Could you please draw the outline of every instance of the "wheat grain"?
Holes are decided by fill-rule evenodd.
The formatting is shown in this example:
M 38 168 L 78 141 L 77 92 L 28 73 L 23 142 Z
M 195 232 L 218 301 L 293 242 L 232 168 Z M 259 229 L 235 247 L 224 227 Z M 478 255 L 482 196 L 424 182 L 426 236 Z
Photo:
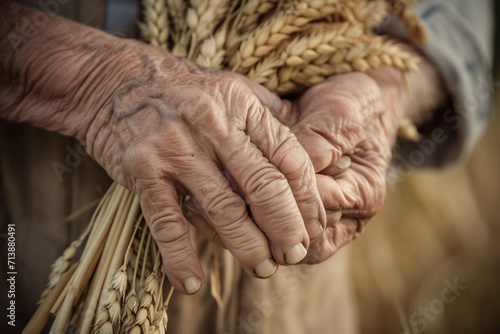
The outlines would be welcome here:
M 271 76 L 268 81 L 263 82 L 264 86 L 281 94 L 299 93 L 310 87 L 323 81 L 327 78 L 333 75 L 355 71 L 364 71 L 381 66 L 392 66 L 404 73 L 409 73 L 418 70 L 418 58 L 400 50 L 397 46 L 385 41 L 380 37 L 374 37 L 363 42 L 359 41 L 349 47 L 342 49 L 336 50 L 331 56 L 323 58 L 324 63 L 307 63 L 301 66 L 292 67 L 288 66 L 284 66 L 276 73 Z
M 418 131 L 416 127 L 409 118 L 403 118 L 399 120 L 398 125 L 398 136 L 403 139 L 405 139 L 409 141 L 414 141 L 414 142 L 422 140 L 422 136 Z
M 198 10 L 202 8 L 202 6 L 198 7 L 197 12 L 198 12 L 199 19 L 198 24 L 194 32 L 197 38 L 197 42 L 201 41 L 211 35 L 219 25 L 221 22 L 221 20 L 228 9 L 228 0 L 215 0 L 211 1 L 208 7 L 208 0 L 206 10 L 202 11 Z
M 292 33 L 293 34 L 310 21 L 301 17 L 292 9 L 280 12 L 270 18 L 262 24 L 249 36 L 241 44 L 237 52 L 229 59 L 229 65 L 235 70 L 241 72 L 240 67 L 248 68 L 254 65 L 263 57 L 269 54 L 281 43 L 290 38 Z
M 158 46 L 166 50 L 168 46 L 167 45 L 169 34 L 169 27 L 167 9 L 164 0 L 144 0 L 142 1 L 144 9 L 143 13 L 144 17 L 144 22 L 140 30 L 144 33 L 143 37 L 153 45 Z
M 136 284 L 137 274 L 141 257 L 145 242 L 147 233 L 145 233 L 147 226 L 146 222 L 142 218 L 142 213 L 139 220 L 143 226 L 143 232 L 140 237 L 137 246 L 137 255 L 132 263 L 133 271 L 132 275 L 127 275 L 132 282 L 130 291 L 129 291 L 125 300 L 125 304 L 123 308 L 122 317 L 122 324 L 121 333 L 126 333 L 131 332 L 134 326 L 136 319 L 137 312 L 139 307 L 139 302 L 136 291 Z M 133 243 L 137 240 L 138 236 L 136 232 L 136 237 Z
M 45 299 L 52 290 L 57 284 L 69 268 L 79 246 L 81 242 L 73 241 L 69 247 L 65 250 L 61 256 L 57 258 L 55 262 L 52 265 L 52 270 L 49 276 L 49 280 L 46 289 L 42 293 L 38 304 L 42 304 Z
M 331 24 L 311 24 L 304 35 L 299 35 L 282 48 L 277 50 L 268 56 L 263 58 L 261 61 L 248 71 L 247 76 L 251 79 L 259 83 L 267 83 L 268 88 L 277 87 L 277 81 L 271 77 L 279 71 L 282 66 L 295 67 L 311 63 L 319 64 L 328 60 L 328 57 L 340 47 L 350 47 L 355 44 L 363 35 L 361 28 L 347 23 L 333 23 Z M 275 80 L 272 82 L 268 81 Z M 328 56 L 322 57 L 324 55 Z
M 278 1 L 276 0 L 249 0 L 241 5 L 238 11 L 238 16 L 233 26 L 234 29 L 238 31 L 238 33 L 246 33 L 256 28 L 260 22 L 264 21 L 268 16 L 272 14 L 274 9 L 277 7 Z
M 187 9 L 186 19 L 187 25 L 191 33 L 191 42 L 188 54 L 188 59 L 193 60 L 196 58 L 201 43 L 212 34 L 221 23 L 222 23 L 224 15 L 229 8 L 227 0 L 217 0 L 211 1 L 209 6 L 208 0 L 204 0 L 200 1 L 190 1 L 191 7 Z
M 251 34 L 244 39 L 235 55 L 229 59 L 229 64 L 232 69 L 244 74 L 248 72 L 244 69 L 255 65 L 260 60 L 271 53 L 278 45 L 291 38 L 293 34 L 301 30 L 310 23 L 316 21 L 324 20 L 328 21 L 333 16 L 342 14 L 346 9 L 335 2 L 332 3 L 326 0 L 316 0 L 316 1 L 293 3 L 283 10 L 270 17 L 265 21 Z M 355 19 L 350 20 L 355 22 Z
M 93 333 L 108 333 L 109 328 L 112 328 L 112 333 L 116 333 L 119 332 L 121 323 L 121 305 L 123 301 L 128 282 L 127 278 L 126 269 L 123 265 L 117 272 L 108 287 L 107 295 L 102 308 L 100 309 L 94 324 Z
M 188 54 L 188 49 L 191 39 L 191 35 L 187 33 L 183 33 L 175 44 L 171 51 L 173 55 L 185 58 L 187 58 Z

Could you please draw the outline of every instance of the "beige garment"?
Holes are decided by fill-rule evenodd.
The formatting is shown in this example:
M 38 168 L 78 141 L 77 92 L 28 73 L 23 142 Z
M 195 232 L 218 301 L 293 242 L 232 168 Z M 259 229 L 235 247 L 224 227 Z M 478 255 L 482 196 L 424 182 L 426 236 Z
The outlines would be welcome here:
M 210 292 L 210 273 L 212 261 L 212 253 L 206 240 L 194 231 L 192 237 L 203 264 L 206 283 L 196 296 L 187 296 L 175 293 L 168 310 L 169 320 L 168 332 L 173 334 L 192 333 L 249 334 L 253 333 L 272 334 L 278 333 L 297 334 L 315 333 L 320 334 L 335 333 L 346 334 L 357 333 L 357 319 L 355 309 L 355 299 L 351 282 L 349 266 L 349 247 L 345 248 L 329 260 L 319 265 L 313 266 L 304 265 L 281 267 L 271 279 L 261 280 L 248 276 L 241 268 L 228 251 L 218 249 L 216 253 L 219 259 L 222 288 L 223 306 L 220 310 Z
M 76 141 L 26 125 L 0 121 L 0 232 L 5 233 L 7 224 L 16 224 L 16 269 L 18 273 L 16 279 L 16 328 L 7 327 L 5 320 L 0 322 L 0 333 L 19 333 L 36 309 L 36 303 L 45 286 L 51 265 L 69 243 L 77 237 L 89 221 L 90 212 L 70 224 L 61 224 L 62 218 L 102 195 L 111 183 L 105 172 L 83 152 L 82 148 Z M 221 275 L 223 306 L 220 310 L 210 293 L 210 281 L 209 277 L 213 253 L 209 245 L 200 235 L 193 231 L 193 242 L 205 269 L 206 283 L 201 291 L 195 296 L 185 296 L 175 292 L 169 308 L 169 333 L 189 334 L 202 333 L 263 333 L 286 333 L 290 334 L 323 333 L 349 334 L 357 331 L 349 273 L 349 251 L 343 250 L 332 259 L 318 266 L 281 267 L 272 279 L 260 280 L 249 277 L 227 251 L 217 250 Z M 102 23 L 103 1 L 93 0 L 92 2 L 72 1 L 60 6 L 58 13 L 84 23 L 94 22 L 98 28 Z M 0 280 L 6 282 L 6 242 L 0 242 Z M 0 298 L 2 310 L 7 301 L 3 288 Z M 36 1 L 30 2 L 37 8 Z

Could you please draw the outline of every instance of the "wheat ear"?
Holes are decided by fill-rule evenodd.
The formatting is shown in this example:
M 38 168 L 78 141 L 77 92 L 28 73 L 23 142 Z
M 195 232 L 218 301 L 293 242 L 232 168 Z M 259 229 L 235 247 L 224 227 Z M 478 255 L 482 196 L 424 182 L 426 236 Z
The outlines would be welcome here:
M 96 319 L 92 333 L 99 334 L 107 334 L 118 333 L 120 329 L 121 304 L 122 304 L 127 286 L 127 278 L 126 269 L 123 265 L 118 271 L 110 284 L 109 284 L 103 308 L 99 312 Z
M 158 46 L 166 50 L 168 47 L 167 43 L 169 35 L 169 27 L 167 9 L 164 0 L 144 0 L 142 1 L 144 9 L 143 16 L 144 14 L 144 23 L 139 25 L 143 38 L 153 45 Z

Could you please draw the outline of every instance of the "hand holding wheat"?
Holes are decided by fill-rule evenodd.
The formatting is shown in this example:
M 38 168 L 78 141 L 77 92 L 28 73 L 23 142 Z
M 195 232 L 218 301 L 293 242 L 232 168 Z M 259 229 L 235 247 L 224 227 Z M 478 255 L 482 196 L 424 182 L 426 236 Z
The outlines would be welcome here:
M 177 202 L 177 194 L 188 194 L 198 203 L 205 218 L 218 233 L 223 243 L 238 260 L 248 274 L 258 277 L 268 277 L 276 270 L 276 264 L 295 264 L 305 257 L 309 242 L 305 223 L 319 220 L 325 222 L 323 207 L 314 180 L 314 171 L 308 156 L 290 131 L 276 120 L 251 91 L 239 81 L 222 76 L 216 71 L 203 69 L 184 60 L 176 59 L 159 49 L 137 43 L 137 52 L 133 44 L 130 58 L 132 65 L 127 73 L 130 79 L 118 87 L 111 96 L 110 103 L 99 109 L 86 135 L 87 150 L 108 172 L 112 178 L 138 194 L 145 218 L 158 245 L 169 281 L 180 291 L 193 294 L 201 285 L 204 275 L 189 240 L 188 225 Z M 226 177 L 235 183 L 232 188 Z M 252 215 L 253 221 L 247 211 L 247 204 Z M 134 52 L 142 56 L 135 59 Z

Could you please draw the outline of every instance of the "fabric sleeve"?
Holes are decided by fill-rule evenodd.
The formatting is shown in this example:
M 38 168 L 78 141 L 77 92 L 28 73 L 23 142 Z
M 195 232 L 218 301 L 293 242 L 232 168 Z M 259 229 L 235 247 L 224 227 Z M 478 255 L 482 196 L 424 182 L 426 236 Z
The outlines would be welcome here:
M 435 110 L 432 126 L 423 127 L 424 138 L 420 143 L 403 142 L 399 143 L 395 164 L 414 168 L 424 166 L 441 166 L 457 159 L 467 157 L 477 143 L 487 124 L 493 111 L 492 102 L 494 95 L 494 86 L 492 68 L 493 49 L 494 11 L 493 1 L 487 0 L 421 0 L 416 4 L 415 9 L 427 27 L 429 35 L 428 43 L 419 47 L 422 51 L 436 66 L 440 73 L 451 101 L 443 110 Z M 396 20 L 389 20 L 381 32 L 401 38 L 405 38 L 405 30 L 401 23 Z

